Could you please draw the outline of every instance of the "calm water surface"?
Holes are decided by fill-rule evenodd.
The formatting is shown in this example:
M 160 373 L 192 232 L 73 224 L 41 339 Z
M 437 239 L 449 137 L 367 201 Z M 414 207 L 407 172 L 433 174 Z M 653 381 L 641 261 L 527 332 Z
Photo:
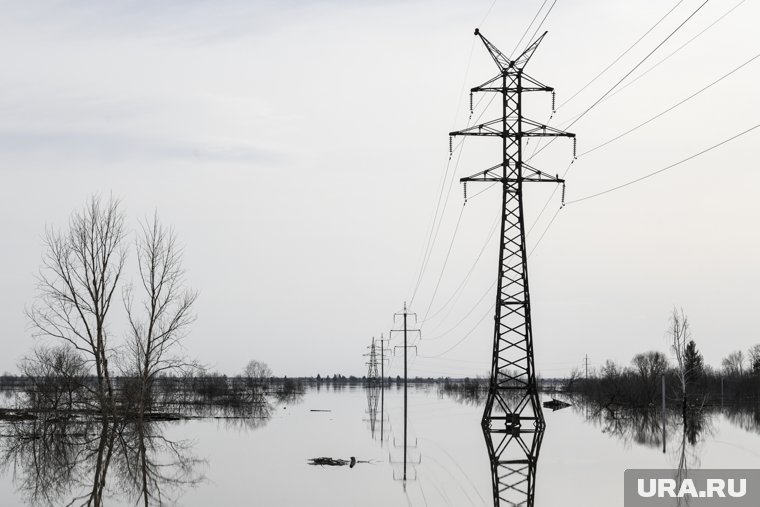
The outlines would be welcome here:
M 197 419 L 175 422 L 151 423 L 140 431 L 130 427 L 111 433 L 97 425 L 52 431 L 50 445 L 28 430 L 30 423 L 0 423 L 0 505 L 83 505 L 98 488 L 106 505 L 130 505 L 161 502 L 169 505 L 354 506 L 494 506 L 490 462 L 480 424 L 482 406 L 476 401 L 441 395 L 435 387 L 410 388 L 407 433 L 407 481 L 403 480 L 404 428 L 403 391 L 391 385 L 382 401 L 378 393 L 359 387 L 308 389 L 300 398 L 272 403 L 270 417 L 253 419 Z M 676 411 L 666 420 L 664 449 L 660 414 L 598 412 L 577 402 L 572 407 L 554 412 L 545 409 L 546 427 L 537 464 L 534 505 L 541 507 L 562 505 L 605 506 L 622 505 L 622 481 L 625 468 L 760 468 L 760 408 L 741 411 L 716 410 L 685 422 Z M 349 460 L 353 456 L 360 462 L 353 466 L 314 466 L 307 463 L 310 458 L 325 457 Z M 111 454 L 101 453 L 109 466 L 97 466 L 101 440 L 110 444 Z

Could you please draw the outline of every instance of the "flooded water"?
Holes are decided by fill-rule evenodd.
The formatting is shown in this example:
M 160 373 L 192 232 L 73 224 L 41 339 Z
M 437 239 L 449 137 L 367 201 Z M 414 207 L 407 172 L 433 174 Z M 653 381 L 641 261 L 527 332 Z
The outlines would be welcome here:
M 598 506 L 622 505 L 623 471 L 627 468 L 758 468 L 760 464 L 760 409 L 742 410 L 717 409 L 685 418 L 677 411 L 669 412 L 664 425 L 660 413 L 598 411 L 582 403 L 554 412 L 544 408 L 546 423 L 536 466 L 524 464 L 496 467 L 500 477 L 495 501 L 491 461 L 481 425 L 482 401 L 466 397 L 442 395 L 435 386 L 411 387 L 408 400 L 406 481 L 404 477 L 404 433 L 403 390 L 393 385 L 383 393 L 358 387 L 308 389 L 302 395 L 272 403 L 268 411 L 253 419 L 229 417 L 145 423 L 144 427 L 50 422 L 43 430 L 29 421 L 0 422 L 0 505 L 80 505 L 98 497 L 105 505 L 168 504 L 195 506 L 223 505 L 310 506 L 483 506 L 520 504 L 542 506 L 571 505 Z M 333 458 L 332 465 L 309 465 L 312 458 Z M 519 443 L 508 436 L 509 446 L 519 447 Z

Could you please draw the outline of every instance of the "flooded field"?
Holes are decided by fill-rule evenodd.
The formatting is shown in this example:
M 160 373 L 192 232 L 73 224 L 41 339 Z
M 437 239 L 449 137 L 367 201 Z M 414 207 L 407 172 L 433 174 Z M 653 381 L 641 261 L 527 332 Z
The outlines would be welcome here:
M 196 506 L 219 505 L 246 505 L 381 506 L 398 505 L 441 506 L 495 505 L 489 454 L 480 424 L 483 409 L 481 397 L 441 393 L 436 385 L 411 387 L 408 400 L 406 482 L 404 478 L 404 431 L 403 390 L 392 385 L 382 393 L 359 386 L 308 388 L 301 394 L 273 400 L 256 417 L 240 417 L 230 412 L 205 415 L 201 418 L 118 424 L 101 422 L 6 420 L 0 424 L 0 496 L 3 505 L 97 505 L 171 504 Z M 756 468 L 760 463 L 760 409 L 733 410 L 716 408 L 685 417 L 677 410 L 668 413 L 664 427 L 660 412 L 598 410 L 575 399 L 571 407 L 554 412 L 544 408 L 546 426 L 535 471 L 516 466 L 517 472 L 502 478 L 497 490 L 503 499 L 530 501 L 527 477 L 535 473 L 534 506 L 574 505 L 601 506 L 622 505 L 622 481 L 625 468 L 727 468 Z M 331 458 L 316 465 L 308 462 L 314 458 Z

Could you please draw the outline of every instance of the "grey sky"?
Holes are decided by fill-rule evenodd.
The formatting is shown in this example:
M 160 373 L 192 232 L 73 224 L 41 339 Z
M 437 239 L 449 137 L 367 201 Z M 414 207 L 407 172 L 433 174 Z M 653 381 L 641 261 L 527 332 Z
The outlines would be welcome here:
M 46 2 L 3 2 L 0 23 L 0 189 L 2 354 L 0 370 L 11 370 L 33 344 L 22 309 L 32 301 L 44 226 L 64 226 L 69 214 L 95 192 L 120 197 L 132 223 L 157 209 L 164 222 L 174 226 L 185 248 L 189 283 L 200 291 L 198 319 L 186 343 L 188 353 L 226 373 L 238 372 L 251 357 L 266 361 L 278 375 L 363 374 L 365 345 L 392 325 L 392 315 L 411 294 L 448 154 L 448 132 L 467 124 L 467 89 L 495 75 L 495 66 L 472 33 L 475 26 L 506 53 L 511 51 L 542 2 L 532 1 L 465 2 L 213 2 Z M 588 353 L 593 366 L 610 357 L 626 363 L 638 350 L 665 349 L 664 331 L 672 305 L 682 306 L 692 320 L 693 336 L 714 366 L 728 352 L 760 342 L 757 260 L 760 256 L 757 154 L 758 130 L 699 158 L 629 188 L 563 209 L 530 259 L 537 369 L 545 376 L 564 374 Z M 623 139 L 577 160 L 568 176 L 568 199 L 574 199 L 632 179 L 689 156 L 760 121 L 759 59 L 689 102 Z M 663 64 L 592 111 L 574 126 L 580 153 L 649 118 L 720 77 L 760 51 L 755 24 L 760 8 L 749 0 Z M 453 346 L 482 319 L 481 324 L 459 345 L 438 359 L 415 358 L 411 374 L 460 375 L 486 372 L 492 339 L 491 294 L 452 332 L 441 335 L 467 314 L 495 277 L 497 246 L 494 237 L 456 303 L 436 314 L 471 268 L 498 211 L 499 193 L 491 190 L 468 202 L 418 349 L 421 356 L 436 356 Z M 677 1 L 558 1 L 543 27 L 550 32 L 525 71 L 557 90 L 557 104 L 566 100 L 654 24 Z M 561 125 L 593 103 L 703 1 L 685 0 L 632 52 L 558 112 L 552 125 Z M 462 189 L 453 183 L 439 236 L 412 310 L 425 315 L 462 205 Z M 712 0 L 633 76 L 651 67 L 740 1 Z M 497 144 L 473 138 L 464 144 L 454 177 L 466 176 L 498 161 Z M 563 173 L 571 158 L 571 143 L 557 141 L 533 162 L 548 173 Z M 525 115 L 545 123 L 551 112 L 549 96 L 531 97 Z M 534 188 L 526 196 L 530 224 L 552 188 Z M 531 249 L 558 207 L 557 194 L 529 237 Z

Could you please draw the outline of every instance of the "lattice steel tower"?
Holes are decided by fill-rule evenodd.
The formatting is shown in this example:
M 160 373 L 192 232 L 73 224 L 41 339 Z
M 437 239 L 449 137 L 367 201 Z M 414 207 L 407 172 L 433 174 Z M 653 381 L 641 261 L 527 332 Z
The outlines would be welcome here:
M 502 117 L 449 134 L 452 136 L 489 136 L 502 138 L 501 161 L 490 168 L 460 180 L 465 184 L 465 197 L 467 182 L 490 182 L 501 183 L 502 189 L 500 252 L 495 312 L 495 325 L 489 391 L 483 418 L 484 429 L 501 438 L 519 434 L 521 427 L 543 428 L 544 423 L 537 392 L 534 364 L 523 203 L 523 183 L 528 182 L 549 182 L 565 184 L 561 178 L 543 173 L 523 161 L 523 141 L 532 137 L 574 137 L 576 136 L 522 117 L 522 95 L 526 92 L 554 92 L 553 88 L 544 85 L 522 71 L 546 34 L 545 32 L 513 61 L 501 52 L 476 29 L 474 35 L 479 36 L 499 69 L 499 74 L 481 85 L 471 89 L 471 93 L 500 93 L 502 97 Z
M 379 383 L 381 379 L 378 370 L 378 361 L 375 342 L 375 338 L 373 336 L 372 340 L 369 354 L 364 355 L 369 357 L 369 361 L 366 363 L 368 367 L 368 371 L 366 379 L 367 383 L 372 384 Z

